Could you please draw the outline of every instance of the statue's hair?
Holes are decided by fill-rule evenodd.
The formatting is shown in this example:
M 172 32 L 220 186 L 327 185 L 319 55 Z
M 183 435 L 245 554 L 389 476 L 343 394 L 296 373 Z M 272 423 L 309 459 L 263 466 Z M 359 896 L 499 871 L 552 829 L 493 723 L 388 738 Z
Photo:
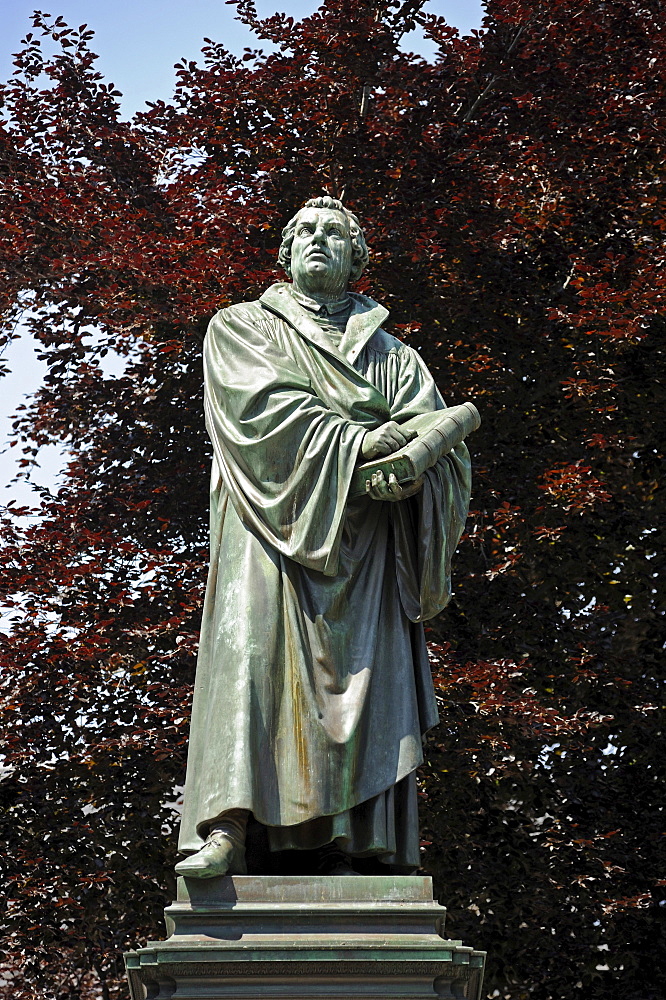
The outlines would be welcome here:
M 297 213 L 289 221 L 282 231 L 282 241 L 279 252 L 279 262 L 288 276 L 291 277 L 291 248 L 295 234 L 297 221 L 301 210 L 308 208 L 324 208 L 338 211 L 345 215 L 349 224 L 352 248 L 352 259 L 350 277 L 350 281 L 356 281 L 368 263 L 369 254 L 363 231 L 356 216 L 344 206 L 342 202 L 329 196 L 321 196 L 307 201 Z

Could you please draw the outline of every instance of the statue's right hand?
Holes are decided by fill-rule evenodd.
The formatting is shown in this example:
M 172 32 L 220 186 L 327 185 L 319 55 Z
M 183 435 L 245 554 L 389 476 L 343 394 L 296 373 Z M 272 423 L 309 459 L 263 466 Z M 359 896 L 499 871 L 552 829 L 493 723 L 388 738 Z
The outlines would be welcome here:
M 416 436 L 416 431 L 404 429 L 394 421 L 389 421 L 375 430 L 367 432 L 361 447 L 361 455 L 364 460 L 370 460 L 393 453 L 401 448 Z

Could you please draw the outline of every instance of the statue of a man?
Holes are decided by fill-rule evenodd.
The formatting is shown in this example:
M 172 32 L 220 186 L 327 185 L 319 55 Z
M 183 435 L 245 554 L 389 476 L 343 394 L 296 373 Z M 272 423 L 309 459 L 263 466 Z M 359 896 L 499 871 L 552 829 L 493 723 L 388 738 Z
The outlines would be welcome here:
M 415 415 L 445 407 L 419 354 L 381 329 L 388 311 L 371 299 L 347 290 L 369 261 L 359 220 L 338 201 L 322 196 L 308 202 L 285 227 L 279 259 L 292 282 L 272 285 L 259 300 L 222 309 L 210 323 L 205 349 L 205 409 L 214 451 L 211 499 L 211 558 L 196 679 L 185 795 L 179 848 L 190 856 L 176 866 L 180 874 L 201 878 L 246 872 L 245 839 L 248 818 L 264 826 L 270 851 L 307 851 L 321 874 L 355 874 L 359 859 L 373 858 L 395 874 L 419 867 L 416 769 L 422 761 L 422 735 L 438 721 L 422 623 L 445 607 L 450 597 L 450 563 L 467 515 L 470 492 L 470 465 L 466 445 L 460 444 L 408 489 L 375 475 L 364 496 L 348 499 L 349 485 L 356 464 L 401 449 L 412 435 L 400 425 Z

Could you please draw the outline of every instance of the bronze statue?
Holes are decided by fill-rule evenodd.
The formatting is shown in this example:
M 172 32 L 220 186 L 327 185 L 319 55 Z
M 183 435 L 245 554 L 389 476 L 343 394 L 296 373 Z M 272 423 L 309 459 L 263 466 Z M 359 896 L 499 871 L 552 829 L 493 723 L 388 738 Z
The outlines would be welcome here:
M 419 354 L 381 329 L 388 311 L 369 298 L 347 290 L 369 261 L 359 220 L 338 201 L 325 196 L 309 201 L 284 228 L 280 260 L 292 283 L 274 284 L 257 300 L 222 309 L 211 322 L 205 345 L 205 408 L 214 454 L 211 490 L 211 558 L 195 690 L 180 850 L 191 855 L 177 865 L 178 873 L 199 878 L 246 872 L 245 839 L 248 819 L 262 828 L 271 852 L 303 851 L 321 874 L 354 874 L 372 859 L 381 871 L 408 872 L 419 866 L 416 770 L 422 759 L 422 736 L 438 719 L 421 622 L 437 614 L 450 599 L 450 563 L 468 511 L 471 463 L 462 442 L 406 487 L 378 472 L 368 483 L 365 495 L 349 498 L 349 487 L 357 464 L 404 448 L 415 432 L 400 428 L 409 419 L 445 406 Z

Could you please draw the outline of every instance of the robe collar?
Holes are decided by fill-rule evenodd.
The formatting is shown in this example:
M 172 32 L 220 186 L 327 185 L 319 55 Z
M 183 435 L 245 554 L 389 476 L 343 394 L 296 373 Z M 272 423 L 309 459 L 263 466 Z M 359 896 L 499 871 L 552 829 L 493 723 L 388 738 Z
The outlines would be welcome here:
M 307 311 L 300 306 L 290 292 L 290 285 L 286 283 L 276 283 L 268 288 L 260 298 L 260 303 L 266 308 L 280 316 L 298 331 L 301 335 L 321 349 L 341 360 L 347 365 L 352 366 L 364 347 L 389 315 L 388 310 L 367 296 L 355 293 L 348 293 L 352 303 L 352 310 L 344 333 L 337 349 Z
M 292 285 L 286 285 L 292 297 L 302 306 L 311 312 L 319 314 L 336 315 L 337 313 L 353 308 L 353 303 L 348 293 L 343 299 L 333 302 L 320 302 L 298 291 L 292 283 Z

